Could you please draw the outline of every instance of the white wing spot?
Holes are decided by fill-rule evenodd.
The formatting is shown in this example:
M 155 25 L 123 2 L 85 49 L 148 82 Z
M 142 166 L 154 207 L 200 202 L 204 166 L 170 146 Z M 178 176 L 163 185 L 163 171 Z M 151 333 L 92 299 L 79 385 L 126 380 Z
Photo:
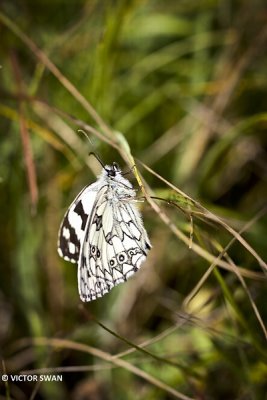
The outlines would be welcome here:
M 84 236 L 84 231 L 81 229 L 82 225 L 82 219 L 78 214 L 71 210 L 69 214 L 69 221 L 70 225 L 74 227 L 75 229 L 76 234 L 79 240 Z
M 64 235 L 65 239 L 69 240 L 70 238 L 70 230 L 68 228 L 64 227 L 63 226 L 62 235 L 63 237 Z
M 75 245 L 71 242 L 69 244 L 69 252 L 72 254 L 74 254 L 76 249 Z

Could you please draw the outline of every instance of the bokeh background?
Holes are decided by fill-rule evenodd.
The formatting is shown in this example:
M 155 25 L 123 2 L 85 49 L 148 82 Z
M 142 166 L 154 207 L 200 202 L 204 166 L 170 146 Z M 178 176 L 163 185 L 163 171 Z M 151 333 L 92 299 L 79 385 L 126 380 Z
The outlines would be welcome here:
M 265 215 L 267 191 L 267 128 L 267 9 L 265 1 L 168 0 L 94 1 L 2 0 L 0 15 L 0 141 L 0 325 L 1 373 L 18 374 L 23 371 L 62 375 L 62 382 L 0 382 L 0 399 L 69 399 L 73 400 L 132 399 L 266 399 L 267 387 L 266 316 L 266 254 L 267 220 Z M 82 187 L 94 181 L 100 170 L 99 164 L 87 154 L 96 150 L 105 163 L 118 162 L 125 171 L 131 167 L 133 155 L 146 192 L 165 200 L 143 201 L 140 207 L 153 247 L 146 262 L 138 273 L 126 283 L 117 287 L 101 299 L 82 306 L 77 291 L 77 267 L 60 259 L 57 253 L 57 232 L 64 212 Z M 92 139 L 90 143 L 77 129 L 84 129 Z M 138 183 L 133 174 L 130 178 L 137 189 Z M 153 170 L 148 171 L 138 160 Z M 241 230 L 244 241 L 237 235 Z

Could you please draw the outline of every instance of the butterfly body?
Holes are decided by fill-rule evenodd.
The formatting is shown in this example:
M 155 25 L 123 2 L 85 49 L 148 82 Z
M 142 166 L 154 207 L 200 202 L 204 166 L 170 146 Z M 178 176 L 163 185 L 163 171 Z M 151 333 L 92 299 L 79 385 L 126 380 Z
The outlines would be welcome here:
M 78 264 L 78 284 L 81 301 L 90 301 L 102 296 L 108 292 L 116 285 L 127 280 L 130 276 L 140 268 L 141 264 L 146 258 L 147 253 L 151 246 L 139 212 L 135 206 L 136 193 L 129 181 L 124 178 L 117 164 L 113 162 L 112 166 L 105 166 L 101 174 L 96 182 L 84 188 L 75 199 L 65 214 L 59 232 L 58 251 L 60 256 L 69 261 Z

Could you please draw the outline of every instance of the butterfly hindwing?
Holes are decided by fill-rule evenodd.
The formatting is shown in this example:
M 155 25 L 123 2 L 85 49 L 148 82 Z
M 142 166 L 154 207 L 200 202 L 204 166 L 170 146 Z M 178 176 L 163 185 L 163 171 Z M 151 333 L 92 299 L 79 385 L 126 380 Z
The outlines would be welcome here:
M 104 186 L 97 195 L 95 205 L 89 221 L 86 235 L 81 253 L 82 255 L 79 264 L 79 290 L 82 301 L 88 301 L 102 296 L 109 291 L 116 285 L 125 281 L 140 268 L 141 264 L 145 259 L 148 250 L 151 246 L 148 239 L 138 212 L 135 207 L 131 202 L 117 201 L 107 201 L 108 187 Z

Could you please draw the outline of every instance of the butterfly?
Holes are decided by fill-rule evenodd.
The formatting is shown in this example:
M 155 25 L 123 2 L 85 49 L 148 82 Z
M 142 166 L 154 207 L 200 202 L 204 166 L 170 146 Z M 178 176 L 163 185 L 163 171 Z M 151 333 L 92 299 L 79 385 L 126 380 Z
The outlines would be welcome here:
M 145 260 L 151 245 L 140 214 L 134 203 L 136 202 L 136 192 L 131 184 L 123 175 L 117 163 L 110 165 L 103 166 L 102 173 L 94 183 L 87 186 L 79 193 L 68 209 L 60 226 L 58 240 L 58 254 L 67 261 L 78 264 L 78 287 L 81 300 L 87 302 L 100 298 L 107 293 L 115 286 L 125 281 L 138 270 Z

